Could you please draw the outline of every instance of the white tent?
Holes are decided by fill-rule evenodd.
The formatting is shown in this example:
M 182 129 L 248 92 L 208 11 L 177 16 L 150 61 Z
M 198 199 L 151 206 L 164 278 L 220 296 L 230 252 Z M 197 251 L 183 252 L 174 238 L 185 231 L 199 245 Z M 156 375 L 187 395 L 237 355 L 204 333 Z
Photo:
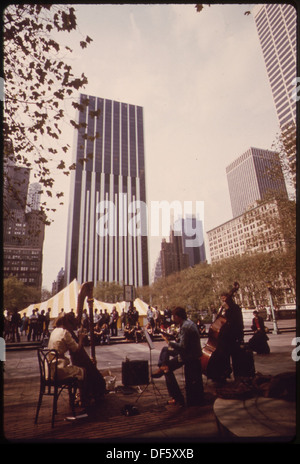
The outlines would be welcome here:
M 27 316 L 31 315 L 33 309 L 38 309 L 40 313 L 43 309 L 47 313 L 50 307 L 50 315 L 51 319 L 58 317 L 58 316 L 62 309 L 66 312 L 69 312 L 73 309 L 76 315 L 77 309 L 77 298 L 81 286 L 75 278 L 69 285 L 48 300 L 40 303 L 30 305 L 19 312 L 21 314 L 25 312 Z M 124 301 L 115 303 L 106 303 L 94 299 L 94 309 L 102 310 L 107 309 L 109 314 L 114 306 L 115 306 L 120 316 L 123 308 L 124 308 L 126 313 L 130 304 Z M 139 317 L 145 317 L 147 313 L 148 305 L 138 298 L 134 300 L 134 305 L 139 313 Z M 84 304 L 84 309 L 88 309 L 87 300 Z
M 27 316 L 31 315 L 33 309 L 38 309 L 40 313 L 43 310 L 48 313 L 48 308 L 52 309 L 50 310 L 50 318 L 57 318 L 62 309 L 66 312 L 69 312 L 73 309 L 76 314 L 77 302 L 77 298 L 80 286 L 75 278 L 69 285 L 48 300 L 43 302 L 39 303 L 32 304 L 27 307 L 18 313 L 23 313 L 25 312 Z

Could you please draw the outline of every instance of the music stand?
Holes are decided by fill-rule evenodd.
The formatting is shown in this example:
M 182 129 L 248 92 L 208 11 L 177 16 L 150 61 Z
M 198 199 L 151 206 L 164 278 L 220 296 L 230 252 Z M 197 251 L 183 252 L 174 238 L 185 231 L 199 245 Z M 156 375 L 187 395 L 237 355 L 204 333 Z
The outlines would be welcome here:
M 155 384 L 152 375 L 152 350 L 155 348 L 153 343 L 147 330 L 143 326 L 143 331 L 149 348 L 150 356 L 150 380 L 149 382 L 139 395 L 135 402 L 137 403 L 139 399 L 147 389 L 151 383 L 153 389 L 155 393 L 157 405 L 159 406 L 156 392 L 158 392 L 161 397 L 162 397 L 162 395 L 160 391 L 156 385 Z

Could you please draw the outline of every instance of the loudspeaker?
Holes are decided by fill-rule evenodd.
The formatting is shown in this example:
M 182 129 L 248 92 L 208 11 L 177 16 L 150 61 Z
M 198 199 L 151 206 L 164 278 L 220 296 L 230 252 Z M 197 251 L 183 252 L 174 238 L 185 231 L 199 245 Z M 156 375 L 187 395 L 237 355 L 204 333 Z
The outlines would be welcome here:
M 122 382 L 124 386 L 131 386 L 144 385 L 149 384 L 149 376 L 148 361 L 134 360 L 136 361 L 128 361 L 122 362 Z

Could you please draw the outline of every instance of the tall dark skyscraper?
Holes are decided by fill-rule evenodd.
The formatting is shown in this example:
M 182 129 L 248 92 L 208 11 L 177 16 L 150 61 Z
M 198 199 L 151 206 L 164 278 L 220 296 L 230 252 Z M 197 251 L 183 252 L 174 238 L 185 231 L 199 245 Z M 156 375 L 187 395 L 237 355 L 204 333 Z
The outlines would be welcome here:
M 284 195 L 287 199 L 287 191 L 278 154 L 272 151 L 252 147 L 239 157 L 226 168 L 233 218 L 242 214 L 256 201 L 266 199 L 268 194 L 277 194 Z
M 65 272 L 65 278 L 67 284 L 75 278 L 81 283 L 87 281 L 114 281 L 128 285 L 140 286 L 149 284 L 148 267 L 148 245 L 145 230 L 147 218 L 145 210 L 139 203 L 146 205 L 143 113 L 142 107 L 93 96 L 81 95 L 78 113 L 78 122 L 79 126 L 75 156 L 76 169 L 72 171 Z M 137 222 L 141 228 L 144 233 L 137 233 Z

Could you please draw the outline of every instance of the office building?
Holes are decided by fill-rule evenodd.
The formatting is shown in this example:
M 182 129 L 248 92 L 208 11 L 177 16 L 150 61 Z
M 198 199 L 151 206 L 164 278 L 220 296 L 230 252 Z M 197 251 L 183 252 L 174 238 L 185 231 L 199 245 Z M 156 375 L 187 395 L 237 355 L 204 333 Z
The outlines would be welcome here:
M 117 282 L 136 286 L 149 285 L 148 268 L 148 249 L 145 212 L 143 207 L 133 218 L 133 213 L 138 202 L 146 203 L 143 108 L 135 105 L 81 94 L 78 110 L 78 134 L 74 157 L 76 169 L 72 172 L 68 223 L 65 274 L 65 283 L 70 283 L 75 277 L 80 283 L 91 281 Z M 134 222 L 136 218 L 141 228 L 138 232 Z
M 187 254 L 183 252 L 182 237 L 175 235 L 172 229 L 170 236 L 170 240 L 168 243 L 165 238 L 162 240 L 160 253 L 161 257 L 161 276 L 166 277 L 174 272 L 178 272 L 188 267 L 189 267 L 189 258 Z
M 173 229 L 171 230 L 169 242 L 164 239 L 162 239 L 160 256 L 159 271 L 161 276 L 165 277 L 175 272 L 178 272 L 188 267 L 192 267 L 206 260 L 206 256 L 204 242 L 202 221 L 192 216 L 184 218 L 181 218 L 175 221 Z
M 280 211 L 277 200 L 269 201 L 260 204 L 256 203 L 253 207 L 246 212 L 208 231 L 207 233 L 211 259 L 211 263 L 237 255 L 241 255 L 248 253 L 284 251 L 286 247 L 284 235 L 278 228 Z
M 161 256 L 161 252 L 159 252 L 159 254 L 155 263 L 154 267 L 152 271 L 152 276 L 151 282 L 155 282 L 161 278 L 162 276 L 162 269 Z
M 280 127 L 283 131 L 290 123 L 296 124 L 296 102 L 292 92 L 295 88 L 296 68 L 296 48 L 297 12 L 293 5 L 286 3 L 278 4 L 271 3 L 267 4 L 256 5 L 253 9 L 253 15 L 257 29 L 260 42 L 276 109 Z
M 40 210 L 41 203 L 41 195 L 42 187 L 40 183 L 36 182 L 29 185 L 28 193 L 27 198 L 27 209 L 26 209 L 28 212 L 36 210 Z
M 272 151 L 261 149 L 251 147 L 243 154 L 230 164 L 226 169 L 230 197 L 233 217 L 236 217 L 242 214 L 253 205 L 255 201 L 263 200 L 267 199 L 269 195 L 281 196 L 287 199 L 287 191 L 278 154 Z
M 63 290 L 64 286 L 64 270 L 62 267 L 57 275 L 57 279 L 52 283 L 52 295 L 54 295 Z
M 204 241 L 203 229 L 203 225 L 202 221 L 193 216 L 188 216 L 178 220 L 175 224 L 175 228 L 178 227 L 178 221 L 180 224 L 180 229 L 182 233 L 182 241 L 183 253 L 187 254 L 189 259 L 189 266 L 193 266 L 202 262 L 206 261 L 206 257 Z
M 44 223 L 45 218 L 43 211 L 36 209 L 26 213 L 26 200 L 30 186 L 29 183 L 30 169 L 9 162 L 5 167 L 4 194 L 4 200 L 6 212 L 3 223 L 3 271 L 4 279 L 13 276 L 25 284 L 41 289 L 42 281 L 42 268 L 43 248 L 45 224 Z

